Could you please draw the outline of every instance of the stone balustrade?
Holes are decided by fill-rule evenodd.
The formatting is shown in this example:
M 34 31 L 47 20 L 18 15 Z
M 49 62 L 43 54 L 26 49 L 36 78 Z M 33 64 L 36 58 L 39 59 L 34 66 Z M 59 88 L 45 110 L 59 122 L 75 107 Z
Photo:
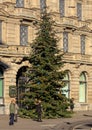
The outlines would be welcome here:
M 30 46 L 23 46 L 13 45 L 7 46 L 9 45 L 1 45 L 0 48 L 0 55 L 2 56 L 6 55 L 5 56 L 7 55 L 8 56 L 16 55 L 17 57 L 18 55 L 21 56 L 28 55 L 29 54 L 31 50 Z
M 65 54 L 63 59 L 65 60 L 63 61 L 69 62 L 73 62 L 83 64 L 81 63 L 85 64 L 84 63 L 88 64 L 92 64 L 92 56 L 90 55 L 82 55 L 78 53 L 67 53 Z
M 32 18 L 36 19 L 38 17 L 39 13 L 40 12 L 36 10 L 38 9 L 34 10 L 36 9 L 33 10 L 33 9 L 19 8 L 15 8 L 15 14 L 16 16 L 20 16 L 24 17 L 22 16 Z

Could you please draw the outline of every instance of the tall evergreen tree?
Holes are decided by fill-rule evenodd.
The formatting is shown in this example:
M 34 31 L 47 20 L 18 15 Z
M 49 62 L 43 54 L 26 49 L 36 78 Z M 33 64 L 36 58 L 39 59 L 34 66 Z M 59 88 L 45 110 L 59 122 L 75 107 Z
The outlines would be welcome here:
M 39 28 L 35 39 L 32 44 L 32 51 L 29 58 L 29 63 L 30 61 L 31 66 L 27 71 L 26 73 L 25 73 L 28 79 L 28 80 L 25 86 L 25 91 L 26 92 L 22 93 L 22 102 L 23 106 L 26 106 L 27 106 L 27 108 L 25 107 L 23 113 L 25 115 L 30 115 L 32 118 L 35 114 L 35 105 L 34 103 L 35 99 L 41 99 L 42 101 L 43 109 L 44 113 L 44 117 L 49 118 L 61 117 L 63 113 L 63 111 L 65 111 L 68 105 L 68 101 L 66 97 L 64 95 L 63 97 L 62 91 L 61 91 L 64 86 L 64 82 L 63 80 L 65 73 L 62 69 L 63 65 L 64 65 L 62 59 L 63 55 L 58 48 L 57 43 L 58 43 L 58 39 L 55 32 L 55 20 L 54 22 L 50 14 L 45 11 L 41 16 L 41 18 L 39 24 Z

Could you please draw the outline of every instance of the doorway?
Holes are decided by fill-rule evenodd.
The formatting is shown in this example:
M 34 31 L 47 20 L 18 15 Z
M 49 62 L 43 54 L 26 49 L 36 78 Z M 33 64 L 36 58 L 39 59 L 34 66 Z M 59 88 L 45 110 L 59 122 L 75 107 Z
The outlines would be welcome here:
M 19 106 L 20 107 L 22 107 L 21 98 L 22 98 L 22 94 L 25 90 L 25 88 L 26 78 L 24 74 L 27 70 L 28 67 L 26 66 L 24 66 L 20 68 L 17 73 L 16 80 L 17 94 L 17 95 L 16 99 Z

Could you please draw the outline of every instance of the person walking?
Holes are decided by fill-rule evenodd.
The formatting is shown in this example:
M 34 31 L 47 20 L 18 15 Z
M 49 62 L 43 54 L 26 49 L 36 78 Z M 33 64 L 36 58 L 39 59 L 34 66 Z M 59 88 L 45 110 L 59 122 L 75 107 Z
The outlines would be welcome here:
M 10 118 L 9 125 L 13 125 L 14 124 L 14 120 L 15 108 L 15 103 L 14 99 L 12 99 L 10 105 L 9 106 Z
M 36 110 L 38 118 L 38 120 L 36 121 L 42 122 L 42 110 L 43 112 L 42 107 L 41 100 L 38 100 L 38 103 L 36 105 Z
M 14 121 L 17 122 L 18 120 L 18 112 L 19 108 L 16 102 L 16 98 L 14 104 L 15 102 L 15 108 Z
M 71 98 L 70 101 L 70 108 L 71 112 L 73 112 L 74 106 L 74 98 Z

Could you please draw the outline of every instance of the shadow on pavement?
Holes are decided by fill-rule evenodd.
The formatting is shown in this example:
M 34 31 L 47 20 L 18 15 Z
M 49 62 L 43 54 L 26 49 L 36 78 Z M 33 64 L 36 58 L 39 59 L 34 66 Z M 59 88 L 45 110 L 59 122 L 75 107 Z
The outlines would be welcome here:
M 83 114 L 83 116 L 92 117 L 92 115 L 89 115 Z
M 87 126 L 92 127 L 92 124 L 88 124 L 84 125 Z

